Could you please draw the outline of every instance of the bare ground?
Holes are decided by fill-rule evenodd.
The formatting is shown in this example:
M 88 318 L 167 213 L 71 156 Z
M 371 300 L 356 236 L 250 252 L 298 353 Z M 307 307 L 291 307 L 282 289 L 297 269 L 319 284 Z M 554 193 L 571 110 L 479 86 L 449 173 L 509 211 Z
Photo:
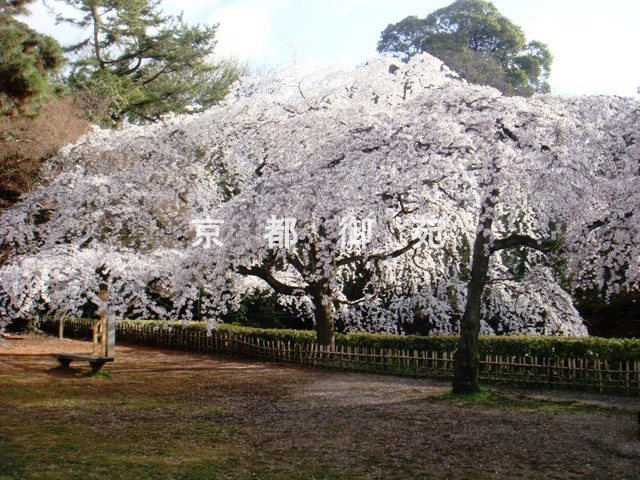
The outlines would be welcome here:
M 640 406 L 639 399 L 549 391 L 491 390 L 475 397 L 451 397 L 447 384 L 428 380 L 317 370 L 141 347 L 118 347 L 117 361 L 104 367 L 107 373 L 91 377 L 85 363 L 68 370 L 58 369 L 50 353 L 89 353 L 90 343 L 29 335 L 25 339 L 0 341 L 0 479 L 28 478 L 93 479 L 130 478 L 310 479 L 529 478 L 640 478 L 640 439 L 637 416 Z

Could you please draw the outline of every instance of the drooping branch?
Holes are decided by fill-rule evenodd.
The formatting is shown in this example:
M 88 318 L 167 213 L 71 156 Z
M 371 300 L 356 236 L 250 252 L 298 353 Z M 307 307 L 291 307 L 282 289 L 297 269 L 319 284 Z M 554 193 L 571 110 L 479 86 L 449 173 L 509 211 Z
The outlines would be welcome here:
M 344 258 L 336 262 L 336 266 L 343 266 L 360 261 L 366 263 L 374 260 L 381 261 L 399 257 L 410 250 L 422 240 L 419 238 L 411 240 L 408 244 L 396 250 L 384 254 L 362 255 L 356 255 Z
M 494 241 L 493 245 L 490 249 L 491 253 L 506 249 L 524 246 L 530 248 L 546 253 L 550 252 L 559 247 L 560 243 L 558 240 L 539 240 L 527 235 L 521 235 L 515 234 L 510 236 L 500 239 Z
M 604 220 L 597 220 L 586 226 L 585 229 L 586 231 L 591 232 L 598 229 L 611 223 L 612 219 L 606 219 Z M 621 220 L 627 220 L 634 216 L 634 211 L 625 212 L 621 217 L 617 218 Z
M 169 69 L 169 65 L 167 64 L 161 69 L 152 76 L 142 82 L 142 85 L 147 85 L 152 82 L 154 81 L 162 75 L 166 74 L 167 73 L 174 73 L 174 71 Z M 141 63 L 141 61 L 139 58 L 139 62 Z
M 418 210 L 417 208 L 409 209 L 406 204 L 408 203 L 412 203 L 409 199 L 403 200 L 402 195 L 404 195 L 400 193 L 397 195 L 397 199 L 399 204 L 400 210 L 394 217 L 395 218 L 399 217 L 401 215 L 409 215 L 414 213 Z
M 283 295 L 300 296 L 304 295 L 304 287 L 288 285 L 275 278 L 269 270 L 265 268 L 256 266 L 249 268 L 243 266 L 237 267 L 237 273 L 244 275 L 250 275 L 259 278 L 263 280 L 278 293 Z
M 134 66 L 124 70 L 118 71 L 118 75 L 122 76 L 126 76 L 131 74 L 137 71 L 142 65 L 142 60 L 141 58 L 137 58 L 136 64 Z
M 157 46 L 161 43 L 162 38 L 155 41 L 151 42 L 145 46 L 137 50 L 124 54 L 117 58 L 110 60 L 105 60 L 103 64 L 115 64 L 120 63 L 134 59 L 141 60 L 144 54 Z
M 361 304 L 365 301 L 367 300 L 368 296 L 364 296 L 356 300 L 351 301 L 346 299 L 336 298 L 332 299 L 335 301 L 341 304 L 346 305 L 353 306 Z
M 286 257 L 287 261 L 297 270 L 300 275 L 304 276 L 306 269 L 304 265 L 300 259 L 297 254 L 286 253 Z

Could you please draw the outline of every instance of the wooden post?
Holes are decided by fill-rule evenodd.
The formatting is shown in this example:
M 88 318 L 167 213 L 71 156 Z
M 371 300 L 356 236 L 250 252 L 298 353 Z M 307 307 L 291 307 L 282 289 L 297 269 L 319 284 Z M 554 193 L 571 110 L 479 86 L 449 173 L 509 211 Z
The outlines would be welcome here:
M 99 299 L 104 303 L 103 307 L 99 311 L 99 322 L 95 331 L 94 329 L 94 354 L 107 357 L 115 357 L 115 319 L 109 314 L 107 306 L 108 302 L 108 287 L 104 287 L 98 294 Z M 98 348 L 97 342 L 98 336 L 100 339 L 100 343 L 99 352 L 95 352 Z
M 95 322 L 92 328 L 93 330 L 93 355 L 101 355 L 101 343 L 100 341 L 101 337 L 101 333 L 103 325 L 102 320 L 98 320 L 100 321 Z
M 105 320 L 106 324 L 103 329 L 105 337 L 104 352 L 104 356 L 109 357 L 115 357 L 115 346 L 116 324 L 116 319 L 112 316 L 107 316 Z
M 64 317 L 62 316 L 60 317 L 59 326 L 59 330 L 58 335 L 59 333 L 59 339 L 63 339 L 64 337 Z
M 629 395 L 630 389 L 630 364 L 628 360 L 625 363 L 626 368 L 625 375 L 625 381 L 626 379 L 625 386 L 625 393 Z

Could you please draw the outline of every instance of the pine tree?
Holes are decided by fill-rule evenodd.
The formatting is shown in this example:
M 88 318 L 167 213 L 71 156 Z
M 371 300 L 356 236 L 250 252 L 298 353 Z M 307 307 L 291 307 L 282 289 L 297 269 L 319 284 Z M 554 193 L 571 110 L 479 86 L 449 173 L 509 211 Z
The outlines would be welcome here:
M 52 37 L 40 34 L 13 17 L 19 14 L 29 14 L 26 5 L 33 0 L 16 0 L 12 1 L 0 0 L 0 111 L 4 114 L 32 114 L 37 112 L 39 107 L 52 93 L 54 89 L 51 79 L 51 75 L 59 70 L 64 61 L 62 51 L 58 43 Z
M 125 118 L 132 122 L 152 121 L 169 112 L 178 113 L 201 111 L 218 101 L 226 94 L 229 85 L 239 77 L 240 68 L 229 62 L 212 62 L 210 58 L 215 46 L 216 26 L 188 26 L 181 16 L 166 15 L 159 9 L 159 0 L 65 0 L 82 14 L 78 17 L 66 18 L 58 15 L 58 22 L 65 22 L 89 31 L 89 35 L 80 42 L 65 49 L 79 58 L 71 64 L 69 80 L 71 86 L 109 100 L 108 123 L 119 123 Z

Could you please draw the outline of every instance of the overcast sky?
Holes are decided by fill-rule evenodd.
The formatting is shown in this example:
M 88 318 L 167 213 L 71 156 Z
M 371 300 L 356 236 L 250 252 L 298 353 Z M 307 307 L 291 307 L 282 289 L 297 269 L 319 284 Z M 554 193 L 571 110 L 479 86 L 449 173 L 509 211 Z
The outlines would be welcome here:
M 334 65 L 351 67 L 377 54 L 375 49 L 381 32 L 389 23 L 395 23 L 410 15 L 425 16 L 432 11 L 450 4 L 450 0 L 163 0 L 165 12 L 176 13 L 182 12 L 189 23 L 219 23 L 217 53 L 227 56 L 234 56 L 256 68 L 277 66 L 295 60 L 302 66 L 310 68 Z M 494 4 L 504 15 L 523 28 L 528 40 L 534 39 L 547 43 L 554 57 L 550 82 L 555 93 L 566 94 L 596 94 L 635 95 L 640 79 L 640 0 L 493 0 Z M 67 26 L 57 26 L 42 5 L 31 7 L 33 15 L 25 20 L 35 29 L 53 35 L 63 43 L 69 43 L 81 37 Z M 50 0 L 51 5 L 60 5 Z

